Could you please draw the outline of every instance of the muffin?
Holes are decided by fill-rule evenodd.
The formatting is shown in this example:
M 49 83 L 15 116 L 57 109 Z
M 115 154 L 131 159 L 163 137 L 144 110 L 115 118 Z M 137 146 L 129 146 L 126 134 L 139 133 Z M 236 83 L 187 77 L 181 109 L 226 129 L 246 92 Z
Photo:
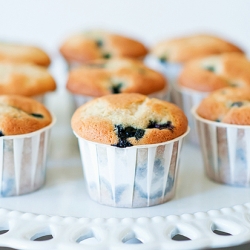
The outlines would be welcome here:
M 34 98 L 42 102 L 44 95 L 48 92 L 56 90 L 56 84 L 53 78 L 46 68 L 37 65 L 21 63 L 5 62 L 0 62 L 0 94 L 3 95 L 9 94 L 20 95 Z
M 204 34 L 197 34 L 189 36 L 171 39 L 161 42 L 155 45 L 152 49 L 152 54 L 156 56 L 161 62 L 181 63 L 185 63 L 193 59 L 205 57 L 211 55 L 220 54 L 228 52 L 236 52 L 243 53 L 242 49 L 235 45 L 221 38 L 212 35 Z
M 164 73 L 169 80 L 170 86 L 175 86 L 177 79 L 184 64 L 191 60 L 206 57 L 212 55 L 218 55 L 218 54 L 235 52 L 244 54 L 243 53 L 242 49 L 230 42 L 224 39 L 214 35 L 204 34 L 195 34 L 187 36 L 180 37 L 164 40 L 160 42 L 153 46 L 150 52 L 151 58 L 148 63 L 155 64 L 154 68 L 159 70 Z M 172 101 L 175 102 L 174 98 Z
M 197 132 L 195 129 L 195 124 L 190 111 L 193 106 L 198 105 L 203 98 L 213 91 L 222 88 L 231 86 L 239 88 L 250 86 L 250 62 L 242 53 L 223 53 L 225 54 L 211 56 L 200 59 L 192 60 L 190 62 L 186 63 L 181 72 L 178 79 L 177 84 L 172 90 L 174 98 L 176 104 L 182 108 L 188 117 L 190 127 L 192 132 L 188 135 L 191 142 L 197 143 Z
M 119 207 L 141 207 L 150 206 L 163 203 L 172 198 L 175 192 L 177 168 L 182 139 L 188 133 L 187 119 L 183 112 L 175 105 L 171 103 L 157 99 L 152 99 L 140 94 L 133 93 L 131 94 L 124 93 L 115 95 L 109 95 L 94 99 L 78 108 L 73 115 L 71 122 L 72 129 L 78 138 L 83 166 L 89 194 L 92 199 L 102 204 Z
M 0 166 L 1 175 L 0 196 L 5 197 L 19 195 L 32 192 L 40 188 L 44 184 L 45 178 L 46 151 L 48 143 L 50 130 L 54 124 L 55 120 L 45 106 L 33 99 L 26 97 L 15 95 L 0 95 L 0 151 L 2 162 Z
M 83 32 L 76 34 L 72 35 L 65 40 L 60 47 L 60 51 L 63 56 L 69 64 L 69 67 L 75 67 L 73 66 L 89 62 L 93 60 L 100 59 L 104 58 L 107 59 L 115 57 L 126 57 L 140 59 L 146 55 L 148 51 L 146 47 L 140 42 L 136 40 L 117 34 L 102 30 L 88 30 L 90 31 Z
M 217 182 L 230 185 L 248 187 L 250 183 L 249 173 L 250 169 L 249 158 L 250 146 L 249 142 L 250 128 L 250 87 L 244 88 L 239 88 L 227 87 L 213 92 L 200 103 L 193 111 L 196 120 L 202 152 L 206 174 L 211 179 Z
M 152 95 L 161 99 L 167 98 L 167 82 L 162 74 L 147 67 L 140 61 L 135 59 L 121 58 L 114 58 L 109 60 L 102 59 L 93 61 L 92 62 L 70 70 L 66 87 L 74 96 L 77 107 L 94 98 L 114 93 L 140 93 L 146 95 Z
M 29 45 L 19 44 L 14 43 L 0 42 L 0 62 L 8 62 L 25 63 L 29 63 L 41 66 L 47 67 L 49 66 L 51 61 L 47 53 L 45 52 L 41 49 L 37 47 Z

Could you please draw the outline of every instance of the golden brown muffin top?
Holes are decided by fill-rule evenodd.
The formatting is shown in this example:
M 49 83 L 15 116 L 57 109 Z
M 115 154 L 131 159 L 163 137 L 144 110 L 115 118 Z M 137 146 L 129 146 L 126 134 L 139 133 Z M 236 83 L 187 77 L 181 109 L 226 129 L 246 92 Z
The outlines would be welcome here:
M 135 145 L 154 144 L 169 141 L 183 134 L 187 131 L 188 122 L 186 117 L 182 110 L 172 103 L 153 98 L 151 99 L 143 95 L 134 93 L 132 94 L 122 93 L 124 94 L 109 95 L 95 99 L 83 105 L 74 112 L 71 122 L 72 128 L 78 136 L 90 141 L 121 147 L 127 147 Z
M 226 53 L 219 55 L 211 56 L 200 59 L 192 60 L 185 64 L 180 74 L 178 79 L 178 83 L 180 86 L 189 88 L 195 90 L 199 91 L 210 92 L 221 88 L 230 86 L 237 87 L 245 87 L 250 86 L 250 62 L 243 54 L 239 53 Z
M 101 30 L 92 30 L 76 34 L 69 37 L 64 41 L 60 48 L 61 53 L 68 62 L 76 62 L 85 63 L 97 59 L 105 58 L 107 59 L 115 57 L 143 58 L 148 52 L 147 48 L 140 42 L 130 38 L 120 35 Z
M 147 67 L 140 61 L 135 59 L 119 58 L 115 58 L 107 60 L 102 59 L 83 65 L 70 71 L 67 83 L 67 89 L 72 93 L 92 96 L 97 97 L 114 93 L 139 93 L 147 95 L 160 91 L 167 87 L 167 82 L 162 74 Z
M 211 93 L 208 97 L 204 98 L 200 104 L 197 109 L 197 114 L 203 118 L 208 120 L 226 123 L 230 124 L 245 125 L 250 125 L 250 87 L 246 88 L 238 88 L 228 87 L 226 88 L 220 89 Z
M 56 84 L 53 78 L 49 72 L 45 67 L 39 66 L 32 64 L 28 64 L 8 62 L 0 62 L 0 94 L 12 94 L 28 96 L 33 96 L 43 94 L 47 92 L 52 91 L 56 89 Z
M 0 95 L 0 136 L 16 135 L 30 133 L 38 130 L 48 125 L 52 122 L 52 117 L 50 113 L 44 105 L 30 98 L 16 95 Z
M 229 52 L 235 52 L 244 53 L 241 49 L 235 45 L 221 38 L 212 35 L 202 34 L 198 34 L 196 35 L 192 35 L 184 37 L 171 39 L 160 42 L 152 48 L 151 53 L 158 58 L 163 62 L 185 63 L 190 60 L 205 57 L 211 55 L 224 53 Z
M 41 49 L 37 47 L 28 45 L 21 44 L 9 43 L 0 42 L 0 62 L 4 61 L 7 62 L 28 63 L 30 63 L 46 67 L 48 67 L 51 61 L 50 60 L 49 56 Z

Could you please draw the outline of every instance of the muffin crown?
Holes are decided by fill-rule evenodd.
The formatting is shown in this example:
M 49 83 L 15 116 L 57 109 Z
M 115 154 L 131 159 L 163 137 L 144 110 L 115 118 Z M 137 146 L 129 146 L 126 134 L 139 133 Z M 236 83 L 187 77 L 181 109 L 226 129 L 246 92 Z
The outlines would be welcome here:
M 152 99 L 140 94 L 118 94 L 116 95 L 109 95 L 95 99 L 89 102 L 77 109 L 72 118 L 71 124 L 73 129 L 78 136 L 91 141 L 122 147 L 126 147 L 136 145 L 152 144 L 164 142 L 175 138 L 183 134 L 187 131 L 187 119 L 182 110 L 173 104 L 168 102 L 156 99 Z
M 250 125 L 250 87 L 246 88 L 239 88 L 227 87 L 229 88 L 224 88 L 213 92 L 201 102 L 197 109 L 197 114 L 203 118 L 213 121 L 239 125 Z
M 52 117 L 49 111 L 45 107 L 44 105 L 30 98 L 16 95 L 0 95 L 0 130 L 1 136 L 16 135 L 30 133 L 38 130 L 48 125 L 52 122 Z
M 9 62 L 24 63 L 30 63 L 46 67 L 49 66 L 50 62 L 51 62 L 49 56 L 41 49 L 37 47 L 26 45 L 10 43 L 6 43 L 0 42 L 0 62 L 5 61 Z
M 163 41 L 157 44 L 152 48 L 151 53 L 161 60 L 161 61 L 166 62 L 184 63 L 192 59 L 199 58 L 215 54 L 219 54 L 227 52 L 237 52 L 244 53 L 240 48 L 233 44 L 218 37 L 210 35 L 204 34 L 195 35 Z
M 12 94 L 28 96 L 33 96 L 43 94 L 49 91 L 52 91 L 56 89 L 56 84 L 53 78 L 46 68 L 39 66 L 31 64 L 16 63 L 10 62 L 0 62 L 0 94 Z
M 243 54 L 239 53 L 224 53 L 226 54 L 217 55 L 195 60 L 192 60 L 184 65 L 183 70 L 182 70 L 178 79 L 178 83 L 180 86 L 189 88 L 194 90 L 201 91 L 210 92 L 221 88 L 230 86 L 237 87 L 245 87 L 250 86 L 250 62 Z
M 116 34 L 101 30 L 91 30 L 85 32 L 73 35 L 66 39 L 60 48 L 60 52 L 68 62 L 75 61 L 83 63 L 98 59 L 104 58 L 107 59 L 115 57 L 120 57 L 141 58 L 145 56 L 148 51 L 146 47 L 140 42 L 130 38 Z
M 161 74 L 147 67 L 140 61 L 133 59 L 116 58 L 112 59 L 106 60 L 103 59 L 92 62 L 70 71 L 67 83 L 67 87 L 72 93 L 79 94 L 88 95 L 96 97 L 114 93 L 139 93 L 147 95 L 167 88 L 167 81 Z

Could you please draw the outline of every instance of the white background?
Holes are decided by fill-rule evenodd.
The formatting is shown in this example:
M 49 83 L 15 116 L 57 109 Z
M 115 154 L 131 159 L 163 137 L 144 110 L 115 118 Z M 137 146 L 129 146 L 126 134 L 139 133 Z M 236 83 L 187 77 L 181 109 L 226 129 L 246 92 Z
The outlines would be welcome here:
M 31 43 L 39 46 L 45 49 L 50 53 L 58 53 L 58 48 L 65 37 L 74 32 L 91 28 L 104 28 L 139 39 L 150 46 L 163 39 L 199 32 L 210 32 L 221 36 L 234 42 L 245 50 L 249 56 L 250 52 L 250 0 L 141 0 L 129 0 L 125 1 L 113 0 L 10 0 L 0 0 L 0 40 Z

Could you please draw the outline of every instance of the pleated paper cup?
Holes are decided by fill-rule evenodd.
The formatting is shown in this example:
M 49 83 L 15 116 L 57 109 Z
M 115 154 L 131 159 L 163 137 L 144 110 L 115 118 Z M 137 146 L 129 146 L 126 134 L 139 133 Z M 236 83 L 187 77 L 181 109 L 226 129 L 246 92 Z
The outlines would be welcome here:
M 45 181 L 46 165 L 47 152 L 47 148 L 49 140 L 50 131 L 52 127 L 55 123 L 55 119 L 54 117 L 52 123 L 45 127 L 37 131 L 31 133 L 19 135 L 8 136 L 4 136 L 0 137 L 0 197 L 16 196 L 32 192 L 42 187 Z
M 210 121 L 202 118 L 196 113 L 196 107 L 193 107 L 192 112 L 196 120 L 200 141 L 205 169 L 207 176 L 213 181 L 234 186 L 245 187 L 250 187 L 250 126 L 236 125 Z
M 89 96 L 76 94 L 72 94 L 75 105 L 75 108 L 77 108 L 86 103 L 96 98 L 96 97 Z M 155 98 L 168 101 L 169 97 L 169 92 L 167 87 L 162 90 L 148 95 L 148 97 L 153 98 Z
M 169 100 L 174 103 L 176 102 L 172 96 L 172 91 L 173 87 L 177 84 L 177 80 L 181 71 L 183 67 L 183 65 L 179 63 L 162 62 L 157 58 L 150 55 L 148 55 L 145 59 L 145 64 L 153 69 L 158 71 L 162 73 L 166 78 L 169 84 L 169 90 L 170 88 L 169 95 Z
M 184 112 L 187 117 L 190 128 L 190 132 L 187 137 L 187 140 L 191 143 L 195 145 L 199 145 L 198 132 L 197 133 L 196 123 L 191 111 L 193 107 L 198 105 L 204 98 L 210 94 L 210 92 L 201 92 L 182 87 L 175 85 L 172 90 L 172 94 L 175 102 L 177 106 L 179 106 Z
M 175 194 L 176 180 L 182 142 L 188 132 L 173 140 L 162 143 L 122 148 L 88 141 L 76 135 L 78 139 L 82 162 L 84 175 L 88 189 L 89 196 L 95 201 L 101 204 L 116 207 L 125 207 L 129 208 L 140 207 L 146 207 L 164 203 L 173 198 Z

